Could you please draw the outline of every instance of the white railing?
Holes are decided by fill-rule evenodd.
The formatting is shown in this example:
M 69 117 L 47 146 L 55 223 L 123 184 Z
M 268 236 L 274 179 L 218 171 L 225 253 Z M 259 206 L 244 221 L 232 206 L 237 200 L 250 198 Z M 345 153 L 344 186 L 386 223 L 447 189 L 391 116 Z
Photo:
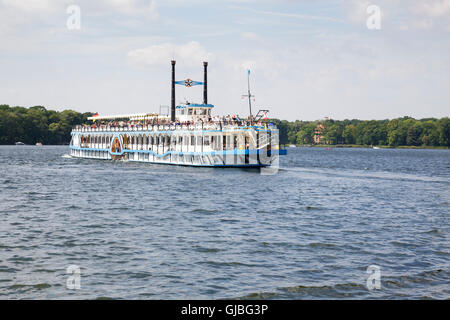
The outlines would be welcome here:
M 248 126 L 240 124 L 231 124 L 219 122 L 215 122 L 213 123 L 200 123 L 185 125 L 187 124 L 178 124 L 156 125 L 137 125 L 133 126 L 129 125 L 115 126 L 111 126 L 101 125 L 97 127 L 83 126 L 78 125 L 73 128 L 72 132 L 99 132 L 136 131 L 163 131 L 186 130 L 192 131 L 195 130 L 219 130 L 234 131 L 232 130 L 248 127 Z

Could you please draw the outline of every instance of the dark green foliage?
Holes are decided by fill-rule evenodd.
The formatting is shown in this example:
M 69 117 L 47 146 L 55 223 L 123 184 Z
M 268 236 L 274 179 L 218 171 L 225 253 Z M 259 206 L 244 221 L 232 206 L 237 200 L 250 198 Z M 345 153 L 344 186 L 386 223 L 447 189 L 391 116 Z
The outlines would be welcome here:
M 337 145 L 343 144 L 371 145 L 375 146 L 379 145 L 400 146 L 436 146 L 450 147 L 450 119 L 447 117 L 439 119 L 431 118 L 418 120 L 408 117 L 389 120 L 350 120 L 302 121 L 289 122 L 284 120 L 272 119 L 271 121 L 279 127 L 280 131 L 280 144 L 314 144 L 314 136 L 320 123 L 323 127 L 321 131 L 322 140 L 321 144 Z
M 313 122 L 309 123 L 307 122 L 303 122 L 303 124 L 296 134 L 296 143 L 299 144 L 311 144 L 314 142 L 313 137 L 314 139 L 315 129 L 318 123 Z
M 351 120 L 301 121 L 290 122 L 285 120 L 271 119 L 270 121 L 278 126 L 280 134 L 280 144 L 314 144 L 314 136 L 320 123 L 323 127 L 321 134 L 323 143 L 335 145 L 342 144 L 375 145 L 404 146 L 439 146 L 450 147 L 450 119 L 447 117 L 439 119 L 431 118 L 417 120 L 407 117 L 390 120 L 374 120 L 366 121 L 353 119 Z M 49 110 L 42 106 L 36 106 L 29 108 L 17 106 L 0 105 L 0 144 L 13 144 L 19 141 L 29 144 L 40 142 L 44 144 L 69 144 L 71 128 L 75 125 L 87 123 L 87 117 L 93 113 L 81 113 L 71 110 L 65 110 L 61 112 Z
M 0 105 L 0 144 L 13 144 L 20 141 L 29 144 L 34 144 L 38 142 L 45 144 L 68 144 L 70 141 L 70 133 L 73 126 L 78 124 L 87 123 L 87 118 L 92 113 L 86 113 L 82 114 L 71 110 L 65 110 L 60 112 L 49 110 L 42 106 L 35 106 L 30 108 L 18 107 L 11 107 L 7 105 Z

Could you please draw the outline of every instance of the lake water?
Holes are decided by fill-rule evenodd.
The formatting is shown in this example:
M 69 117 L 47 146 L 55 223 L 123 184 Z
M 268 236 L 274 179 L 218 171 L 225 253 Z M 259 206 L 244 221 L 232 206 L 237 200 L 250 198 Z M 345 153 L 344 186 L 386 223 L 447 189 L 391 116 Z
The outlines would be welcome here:
M 449 232 L 450 174 L 450 150 L 399 150 L 291 148 L 287 156 L 281 158 L 281 168 L 278 174 L 271 176 L 260 175 L 258 170 L 196 168 L 69 158 L 67 146 L 0 146 L 0 299 L 95 299 L 99 298 L 162 299 L 258 298 L 267 299 L 359 299 L 450 298 L 450 251 Z M 80 290 L 71 290 L 66 287 L 68 265 L 77 265 L 81 268 Z M 381 289 L 369 290 L 367 268 L 372 265 L 379 267 Z

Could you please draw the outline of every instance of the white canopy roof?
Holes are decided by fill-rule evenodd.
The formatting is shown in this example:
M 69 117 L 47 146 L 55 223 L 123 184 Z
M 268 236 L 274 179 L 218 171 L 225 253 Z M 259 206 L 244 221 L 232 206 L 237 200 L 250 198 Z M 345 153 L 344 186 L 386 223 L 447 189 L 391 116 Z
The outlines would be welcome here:
M 109 120 L 120 119 L 141 120 L 152 119 L 157 117 L 160 118 L 168 118 L 168 116 L 166 115 L 162 115 L 155 113 L 137 113 L 139 114 L 118 115 L 95 116 L 94 116 L 86 118 L 89 120 Z

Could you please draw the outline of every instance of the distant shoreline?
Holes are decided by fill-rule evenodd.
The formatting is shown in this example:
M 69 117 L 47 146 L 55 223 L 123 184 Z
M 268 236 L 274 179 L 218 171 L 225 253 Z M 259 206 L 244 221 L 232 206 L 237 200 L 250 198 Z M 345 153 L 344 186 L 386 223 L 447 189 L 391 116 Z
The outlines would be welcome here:
M 426 118 L 418 120 L 406 116 L 402 118 L 379 120 L 340 120 L 326 119 L 314 121 L 291 121 L 275 119 L 267 119 L 262 121 L 266 123 L 270 122 L 276 125 L 279 131 L 279 142 L 283 145 L 296 144 L 307 146 L 334 148 L 344 147 L 357 148 L 369 148 L 373 146 L 384 148 L 433 149 L 448 149 L 450 145 L 450 118 L 446 117 L 440 118 Z M 69 144 L 71 137 L 71 131 L 73 127 L 82 124 L 91 124 L 89 119 L 94 113 L 81 113 L 71 110 L 66 110 L 59 112 L 47 109 L 43 106 L 25 107 L 4 105 L 0 105 L 0 145 L 6 145 L 21 142 L 29 145 L 39 142 L 45 145 L 52 145 Z
M 426 149 L 446 150 L 450 149 L 449 147 L 443 146 L 395 146 L 397 147 L 383 145 L 383 146 L 358 145 L 354 144 L 348 145 L 341 145 L 343 144 L 335 145 L 324 145 L 321 144 L 317 145 L 295 145 L 296 148 L 337 148 L 335 149 L 342 148 L 358 148 L 373 149 L 374 147 L 382 149 L 421 149 L 428 150 Z M 19 145 L 9 144 L 0 144 L 0 146 L 27 146 L 27 147 L 31 146 L 35 147 L 56 146 L 69 146 L 69 144 L 49 144 L 40 146 L 32 144 Z M 280 147 L 287 148 L 292 145 L 284 144 Z
M 321 148 L 366 148 L 371 149 L 375 147 L 382 149 L 439 149 L 448 150 L 449 148 L 450 147 L 442 146 L 395 146 L 397 147 L 382 145 L 373 146 L 367 145 L 361 145 L 351 144 L 347 145 L 343 144 L 335 145 L 327 145 L 319 144 L 317 145 L 296 145 L 296 147 L 300 147 Z M 284 145 L 284 147 L 288 147 L 291 145 Z

